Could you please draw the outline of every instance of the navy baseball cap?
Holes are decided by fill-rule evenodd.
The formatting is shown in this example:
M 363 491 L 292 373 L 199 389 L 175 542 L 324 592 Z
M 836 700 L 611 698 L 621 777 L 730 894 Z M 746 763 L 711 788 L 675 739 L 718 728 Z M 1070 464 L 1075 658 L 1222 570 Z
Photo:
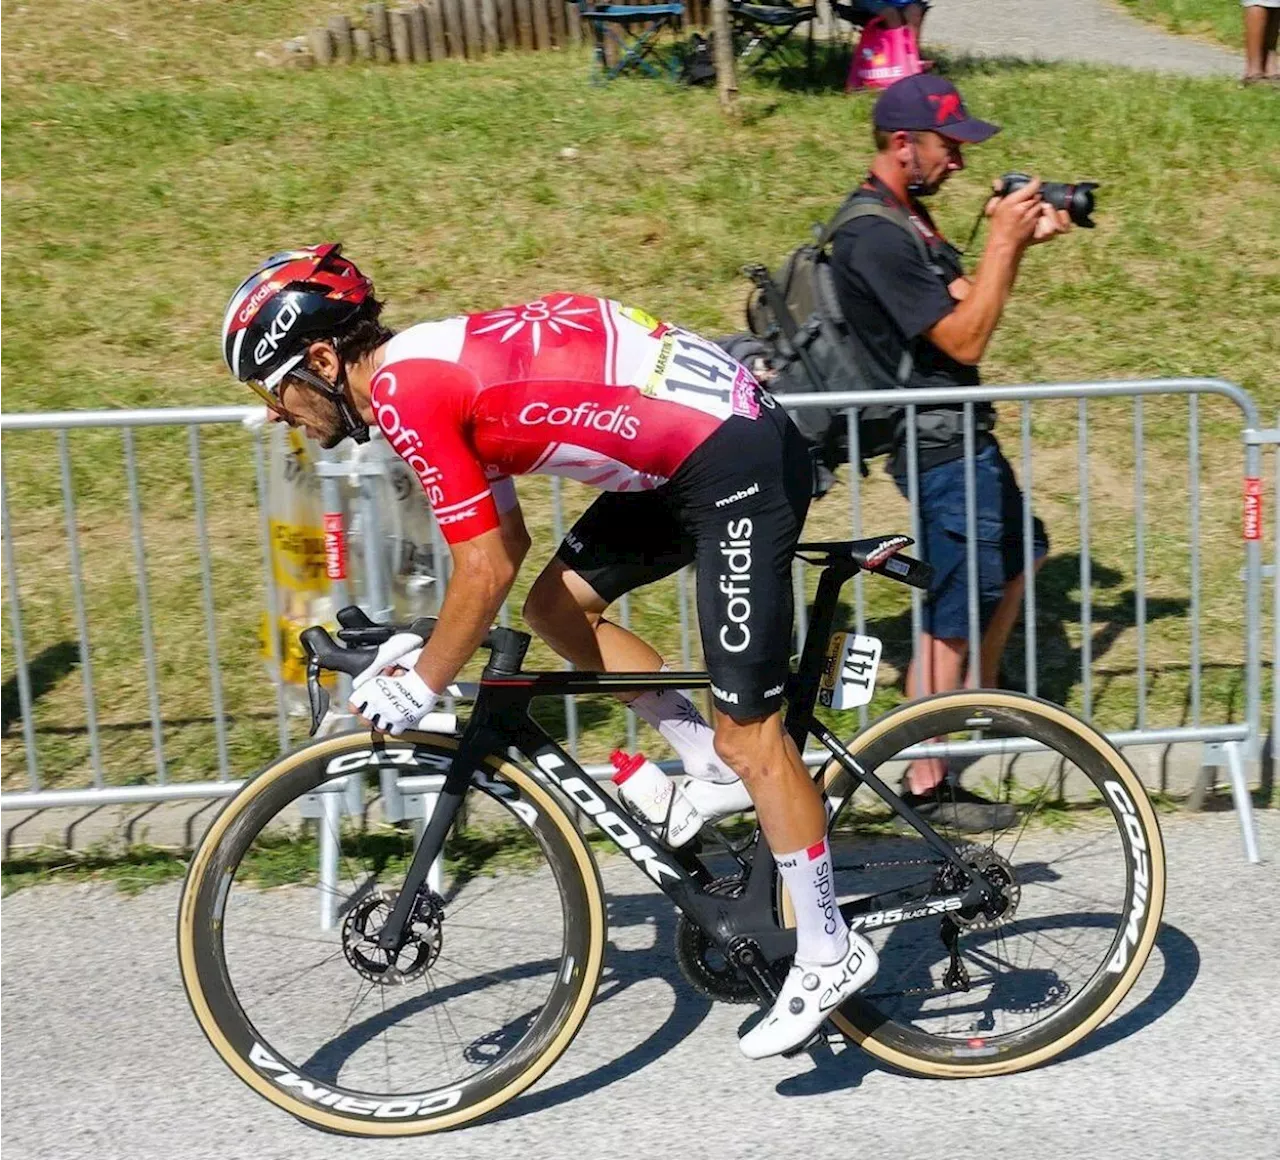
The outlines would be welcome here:
M 921 73 L 900 80 L 885 89 L 876 102 L 873 112 L 873 124 L 876 129 L 888 132 L 903 130 L 930 131 L 961 142 L 976 143 L 986 140 L 999 131 L 1000 126 L 970 116 L 956 87 L 943 77 L 930 73 Z

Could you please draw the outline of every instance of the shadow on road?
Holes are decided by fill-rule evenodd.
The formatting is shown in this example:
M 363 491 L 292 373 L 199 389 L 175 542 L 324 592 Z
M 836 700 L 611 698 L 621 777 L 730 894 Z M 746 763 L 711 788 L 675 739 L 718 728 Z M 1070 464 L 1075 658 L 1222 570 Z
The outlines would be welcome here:
M 485 1122 L 511 1120 L 576 1100 L 585 1095 L 602 1090 L 618 1080 L 629 1077 L 667 1053 L 685 1039 L 709 1014 L 712 1002 L 693 990 L 681 975 L 673 954 L 676 915 L 663 894 L 612 895 L 609 900 L 609 929 L 645 924 L 654 930 L 654 945 L 643 949 L 622 951 L 611 941 L 606 954 L 606 971 L 584 1028 L 586 1036 L 601 1004 L 625 994 L 628 988 L 638 982 L 659 978 L 671 984 L 673 1004 L 665 1020 L 645 1039 L 620 1055 L 595 1060 L 596 1066 L 584 1074 L 520 1097 Z M 579 1065 L 585 1062 L 582 1039 L 569 1052 Z
M 1155 944 L 1159 957 L 1161 974 L 1155 985 L 1146 996 L 1085 1038 L 1083 1042 L 1052 1062 L 1076 1059 L 1111 1046 L 1141 1031 L 1168 1012 L 1187 995 L 1199 973 L 1201 958 L 1194 941 L 1177 927 L 1162 922 Z M 866 1075 L 885 1068 L 874 1057 L 851 1046 L 837 1053 L 824 1045 L 810 1053 L 815 1067 L 806 1073 L 790 1077 L 776 1086 L 779 1095 L 798 1097 L 826 1094 L 834 1091 L 857 1089 Z M 1149 961 L 1146 971 L 1152 970 L 1153 964 Z

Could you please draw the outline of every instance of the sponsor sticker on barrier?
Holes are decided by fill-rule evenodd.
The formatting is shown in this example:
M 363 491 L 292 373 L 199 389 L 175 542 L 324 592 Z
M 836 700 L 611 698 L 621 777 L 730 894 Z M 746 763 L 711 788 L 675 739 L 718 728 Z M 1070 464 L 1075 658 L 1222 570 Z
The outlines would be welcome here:
M 1243 532 L 1245 540 L 1261 540 L 1263 520 L 1262 481 L 1260 477 L 1245 477 Z
M 820 685 L 818 700 L 823 707 L 839 710 L 855 708 L 868 704 L 872 698 L 882 650 L 882 643 L 879 639 L 846 632 L 832 634 Z
M 343 517 L 342 513 L 328 512 L 324 514 L 324 546 L 327 577 L 332 580 L 345 580 L 347 575 L 347 553 Z

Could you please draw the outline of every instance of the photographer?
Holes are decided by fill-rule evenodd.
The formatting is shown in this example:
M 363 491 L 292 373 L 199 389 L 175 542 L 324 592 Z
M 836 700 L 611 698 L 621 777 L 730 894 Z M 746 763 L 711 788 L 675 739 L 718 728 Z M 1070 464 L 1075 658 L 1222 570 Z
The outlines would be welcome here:
M 927 388 L 978 385 L 978 365 L 1005 308 L 1026 248 L 1059 236 L 1072 227 L 1068 214 L 1042 201 L 1037 179 L 987 203 L 988 240 L 974 275 L 965 276 L 959 251 L 942 237 L 920 199 L 936 193 L 950 176 L 964 167 L 961 146 L 987 140 L 999 127 L 970 116 L 955 86 L 939 76 L 922 74 L 895 83 L 878 98 L 873 115 L 876 155 L 868 176 L 849 200 L 871 200 L 904 214 L 923 245 L 902 224 L 876 216 L 860 216 L 842 226 L 833 239 L 831 265 L 841 311 L 861 341 L 863 367 L 873 386 Z M 962 686 L 968 650 L 968 596 L 962 406 L 918 407 L 917 416 L 921 550 L 936 570 L 924 609 L 924 631 L 907 673 L 906 694 L 913 698 Z M 997 684 L 1000 657 L 1019 612 L 1023 587 L 1022 496 L 993 435 L 994 409 L 981 403 L 975 407 L 978 594 L 983 628 L 980 662 L 981 684 L 989 688 Z M 907 773 L 905 798 L 931 820 L 972 832 L 1004 828 L 1015 821 L 1014 809 L 961 788 L 939 758 L 915 761 Z M 900 420 L 888 469 L 907 495 L 906 419 Z M 1042 560 L 1048 549 L 1043 524 L 1035 520 L 1035 559 Z

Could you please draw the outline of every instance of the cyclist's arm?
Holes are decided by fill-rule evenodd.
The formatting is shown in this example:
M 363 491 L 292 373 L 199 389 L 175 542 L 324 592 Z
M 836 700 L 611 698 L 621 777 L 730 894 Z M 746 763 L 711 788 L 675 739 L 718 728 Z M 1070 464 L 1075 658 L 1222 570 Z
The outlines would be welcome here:
M 469 409 L 479 386 L 473 374 L 462 366 L 440 359 L 403 360 L 377 374 L 371 384 L 375 415 L 386 439 L 418 475 L 452 555 L 453 569 L 437 624 L 415 667 L 432 691 L 443 691 L 456 677 L 481 643 L 512 584 L 524 555 L 518 505 L 500 516 L 497 499 L 514 497 L 511 491 L 499 486 L 497 497 L 466 435 Z
M 531 545 L 531 539 L 525 524 L 513 480 L 509 477 L 502 477 L 493 481 L 490 489 L 497 509 L 500 529 L 510 557 L 516 561 L 517 567 L 522 563 Z
M 519 568 L 521 557 L 514 555 L 503 528 L 499 527 L 482 533 L 464 542 L 452 544 L 453 572 L 447 588 L 437 624 L 415 667 L 418 673 L 432 690 L 445 690 L 473 655 L 487 633 L 511 587 Z

